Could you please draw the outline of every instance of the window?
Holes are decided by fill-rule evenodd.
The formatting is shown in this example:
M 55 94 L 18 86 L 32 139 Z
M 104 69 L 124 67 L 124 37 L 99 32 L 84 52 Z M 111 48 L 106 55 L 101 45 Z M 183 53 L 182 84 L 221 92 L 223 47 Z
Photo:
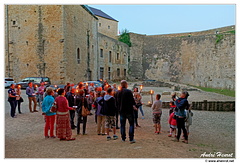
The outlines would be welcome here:
M 119 60 L 119 53 L 117 53 L 117 60 Z
M 126 69 L 124 69 L 124 77 L 126 77 Z
M 120 74 L 120 70 L 121 69 L 117 68 L 117 75 L 119 78 Z
M 109 51 L 109 63 L 111 63 L 111 60 L 112 56 L 111 51 Z
M 80 49 L 78 47 L 77 52 L 77 64 L 80 64 Z
M 110 29 L 110 26 L 108 26 L 108 29 Z
M 16 25 L 16 21 L 13 21 L 13 25 Z
M 108 80 L 111 80 L 111 70 L 110 72 L 111 69 L 112 68 L 108 67 Z
M 100 57 L 103 57 L 103 49 L 100 49 Z
M 104 77 L 104 68 L 102 67 L 100 67 L 100 79 L 103 79 Z
M 99 23 L 99 27 L 101 27 L 101 23 Z

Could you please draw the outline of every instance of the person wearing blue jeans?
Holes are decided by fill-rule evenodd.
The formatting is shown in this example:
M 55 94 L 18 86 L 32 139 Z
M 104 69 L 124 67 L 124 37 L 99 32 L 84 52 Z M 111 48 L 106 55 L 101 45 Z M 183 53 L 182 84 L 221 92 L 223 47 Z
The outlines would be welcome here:
M 120 114 L 120 120 L 121 128 L 120 126 L 121 133 L 122 141 L 125 141 L 126 137 L 126 121 L 128 118 L 129 126 L 130 124 L 129 131 L 129 138 L 130 142 L 134 140 L 134 115 L 132 114 Z
M 13 83 L 12 85 L 11 83 L 10 88 L 8 91 L 8 102 L 10 103 L 11 109 L 11 110 L 10 114 L 12 118 L 15 118 L 16 117 L 15 114 L 17 103 L 16 97 L 17 97 L 16 93 L 14 87 L 15 89 L 15 85 Z
M 133 95 L 131 90 L 127 89 L 128 85 L 126 80 L 122 80 L 121 83 L 121 90 L 117 92 L 116 97 L 116 103 L 119 109 L 120 117 L 120 122 L 121 126 L 120 128 L 122 141 L 125 142 L 126 136 L 126 122 L 127 118 L 130 126 L 129 129 L 129 139 L 131 144 L 136 142 L 134 139 L 134 108 L 136 111 L 136 104 L 134 100 Z

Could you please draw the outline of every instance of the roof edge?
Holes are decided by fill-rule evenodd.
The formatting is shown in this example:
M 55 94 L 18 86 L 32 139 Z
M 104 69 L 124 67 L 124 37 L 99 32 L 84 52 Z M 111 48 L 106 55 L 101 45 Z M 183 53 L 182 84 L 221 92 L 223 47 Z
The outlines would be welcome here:
M 85 10 L 91 14 L 94 18 L 98 20 L 98 18 L 96 16 L 91 10 L 88 6 L 89 5 L 81 5 Z

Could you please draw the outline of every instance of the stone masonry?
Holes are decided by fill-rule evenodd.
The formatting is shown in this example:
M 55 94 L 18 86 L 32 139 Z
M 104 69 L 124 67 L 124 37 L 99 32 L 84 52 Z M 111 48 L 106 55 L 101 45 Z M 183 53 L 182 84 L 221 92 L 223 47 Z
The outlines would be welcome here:
M 175 82 L 199 86 L 235 90 L 235 34 L 227 33 L 221 33 L 222 38 L 217 41 L 218 37 L 216 34 L 208 34 L 204 31 L 205 35 L 195 34 L 193 32 L 191 37 L 179 37 L 180 33 L 174 37 L 167 37 L 163 35 L 148 36 L 131 33 L 130 34 L 132 45 L 130 49 L 131 60 L 129 66 L 131 76 L 133 80 L 142 77 L 141 79 L 153 79 L 158 81 Z M 225 26 L 225 31 L 234 29 L 232 26 L 227 28 Z M 214 30 L 210 30 L 212 33 Z M 141 63 L 143 64 L 136 64 Z

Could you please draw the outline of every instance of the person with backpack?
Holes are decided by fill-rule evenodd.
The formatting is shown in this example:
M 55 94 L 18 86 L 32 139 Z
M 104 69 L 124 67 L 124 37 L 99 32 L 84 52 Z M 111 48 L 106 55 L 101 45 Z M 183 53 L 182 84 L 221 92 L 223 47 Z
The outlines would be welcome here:
M 105 116 L 100 113 L 103 106 L 103 100 L 104 100 L 103 98 L 105 94 L 104 90 L 103 92 L 100 93 L 100 92 L 97 93 L 97 97 L 98 96 L 95 102 L 96 108 L 97 108 L 96 112 L 97 120 L 97 134 L 100 135 L 105 135 Z
M 109 130 L 112 126 L 113 130 L 113 140 L 119 139 L 118 138 L 118 136 L 116 134 L 116 115 L 117 109 L 115 99 L 113 96 L 113 90 L 112 88 L 108 88 L 107 90 L 107 94 L 104 97 L 103 105 L 103 109 L 102 114 L 106 116 L 105 127 L 107 134 L 107 140 L 111 140 L 111 136 L 109 134 Z
M 176 109 L 175 116 L 176 114 L 177 125 L 178 131 L 176 141 L 179 142 L 179 139 L 181 135 L 181 130 L 183 130 L 184 136 L 184 140 L 183 142 L 187 144 L 188 142 L 188 136 L 187 131 L 185 127 L 185 123 L 186 115 L 185 109 L 188 109 L 189 108 L 189 104 L 187 99 L 189 95 L 187 91 L 183 91 L 180 96 L 180 98 L 176 99 L 177 98 L 172 99 L 174 100 L 177 107 Z

